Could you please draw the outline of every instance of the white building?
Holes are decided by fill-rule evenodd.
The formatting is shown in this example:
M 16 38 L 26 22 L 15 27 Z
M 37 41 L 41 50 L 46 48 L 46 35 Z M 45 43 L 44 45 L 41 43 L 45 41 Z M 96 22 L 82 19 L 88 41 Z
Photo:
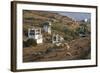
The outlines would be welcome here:
M 48 22 L 43 23 L 43 30 L 49 34 L 51 34 L 51 22 L 47 21 Z
M 86 18 L 85 17 L 84 22 L 88 22 L 88 19 Z
M 29 28 L 28 31 L 28 37 L 36 40 L 37 44 L 42 43 L 43 43 L 43 40 L 41 32 L 41 28 L 37 28 L 33 27 L 34 28 Z
M 53 34 L 52 38 L 52 42 L 53 44 L 58 43 L 60 43 L 65 40 L 61 37 L 61 36 L 57 34 Z

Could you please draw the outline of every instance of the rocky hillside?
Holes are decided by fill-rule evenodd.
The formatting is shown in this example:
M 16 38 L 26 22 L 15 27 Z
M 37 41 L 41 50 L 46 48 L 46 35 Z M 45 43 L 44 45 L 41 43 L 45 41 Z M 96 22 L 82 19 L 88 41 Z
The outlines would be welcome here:
M 34 25 L 41 26 L 42 23 L 46 21 L 51 21 L 52 23 L 52 27 L 57 24 L 59 27 L 59 28 L 62 27 L 68 27 L 73 29 L 74 28 L 75 28 L 79 26 L 79 24 L 80 23 L 76 22 L 69 17 L 60 15 L 59 13 L 55 12 L 39 11 L 34 11 L 24 10 L 23 13 L 23 21 L 24 25 L 31 26 L 29 25 Z
M 87 27 L 87 23 L 82 22 L 78 22 L 74 20 L 72 20 L 72 18 L 65 16 L 59 14 L 59 12 L 53 12 L 41 11 L 23 10 L 23 42 L 24 46 L 23 53 L 23 62 L 27 62 L 40 61 L 48 61 L 63 60 L 67 60 L 84 59 L 88 59 L 92 58 L 90 56 L 91 44 L 90 40 L 91 42 L 90 35 L 91 33 L 89 28 Z M 30 42 L 26 40 L 28 38 L 27 34 L 28 32 L 28 28 L 33 27 L 33 26 L 40 27 L 42 30 L 43 28 L 43 23 L 47 21 L 51 22 L 51 34 L 45 33 L 47 32 L 42 31 L 43 39 L 43 43 L 41 44 L 36 44 L 36 42 L 34 46 L 32 42 L 32 45 L 30 45 Z M 52 38 L 51 38 L 53 34 L 54 34 L 56 33 L 62 37 L 63 37 L 64 41 L 60 43 L 62 44 L 59 46 L 56 45 L 51 42 L 52 40 Z M 26 45 L 29 44 L 29 46 Z M 81 32 L 81 37 L 80 35 Z M 68 47 L 69 45 L 69 49 Z M 89 54 L 89 58 L 88 56 Z
M 43 23 L 47 21 L 50 21 L 51 23 L 51 27 L 52 33 L 56 33 L 62 36 L 62 38 L 63 36 L 65 40 L 72 40 L 78 38 L 79 34 L 79 29 L 81 22 L 78 22 L 74 20 L 72 20 L 72 18 L 65 16 L 62 15 L 58 12 L 39 11 L 27 10 L 23 10 L 23 26 L 24 24 L 23 29 L 24 32 L 22 33 L 27 34 L 28 30 L 28 28 L 35 26 L 42 28 L 43 28 Z M 87 23 L 84 23 L 83 27 L 85 27 L 85 31 L 86 33 L 90 33 L 90 29 L 87 27 Z
M 44 11 L 37 11 L 27 10 L 23 10 L 23 26 L 24 24 L 23 29 L 24 27 L 23 31 L 24 29 L 24 34 L 26 34 L 28 29 L 29 28 L 35 26 L 39 26 L 37 27 L 43 28 L 43 23 L 47 21 L 50 21 L 51 23 L 51 28 L 53 29 L 51 29 L 53 33 L 57 33 L 57 34 L 61 35 L 66 38 L 67 37 L 67 39 L 73 39 L 73 36 L 78 34 L 76 32 L 76 31 L 79 26 L 79 23 L 81 22 L 77 22 L 73 20 L 72 19 L 72 18 L 65 16 L 59 14 L 61 13 L 57 12 L 52 12 L 48 11 L 50 12 Z M 67 36 L 66 35 L 67 32 Z

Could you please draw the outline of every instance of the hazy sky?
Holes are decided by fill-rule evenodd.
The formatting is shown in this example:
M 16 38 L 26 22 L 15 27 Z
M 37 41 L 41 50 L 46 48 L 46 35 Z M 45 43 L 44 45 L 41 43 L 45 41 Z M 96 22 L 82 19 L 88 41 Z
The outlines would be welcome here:
M 59 14 L 70 17 L 73 19 L 78 21 L 86 19 L 91 19 L 91 14 L 89 13 L 84 13 L 80 12 L 82 13 L 78 12 L 58 12 Z

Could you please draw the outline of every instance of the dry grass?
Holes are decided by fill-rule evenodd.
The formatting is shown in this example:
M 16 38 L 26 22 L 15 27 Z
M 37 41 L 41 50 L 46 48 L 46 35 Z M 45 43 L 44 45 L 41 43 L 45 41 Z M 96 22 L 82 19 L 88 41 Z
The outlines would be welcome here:
M 48 43 L 41 44 L 36 46 L 37 47 L 32 47 L 24 48 L 23 51 L 23 62 L 27 62 L 42 61 L 53 61 L 58 60 L 56 61 L 63 60 L 69 60 L 84 59 L 90 59 L 91 58 L 89 54 L 90 54 L 91 47 L 90 46 L 90 38 L 89 37 L 85 37 L 83 38 L 77 39 L 70 42 L 69 43 L 70 48 L 68 49 L 67 50 L 66 46 L 63 46 L 62 48 L 47 52 L 46 52 L 49 47 L 54 46 L 52 44 Z

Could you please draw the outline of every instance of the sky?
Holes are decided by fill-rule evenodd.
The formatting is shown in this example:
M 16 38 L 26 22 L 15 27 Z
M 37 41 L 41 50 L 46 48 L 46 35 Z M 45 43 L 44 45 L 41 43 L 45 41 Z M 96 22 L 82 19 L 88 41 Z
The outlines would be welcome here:
M 84 20 L 85 19 L 89 19 L 90 21 L 91 17 L 91 14 L 89 13 L 77 12 L 57 12 L 62 15 L 67 16 L 77 21 Z

